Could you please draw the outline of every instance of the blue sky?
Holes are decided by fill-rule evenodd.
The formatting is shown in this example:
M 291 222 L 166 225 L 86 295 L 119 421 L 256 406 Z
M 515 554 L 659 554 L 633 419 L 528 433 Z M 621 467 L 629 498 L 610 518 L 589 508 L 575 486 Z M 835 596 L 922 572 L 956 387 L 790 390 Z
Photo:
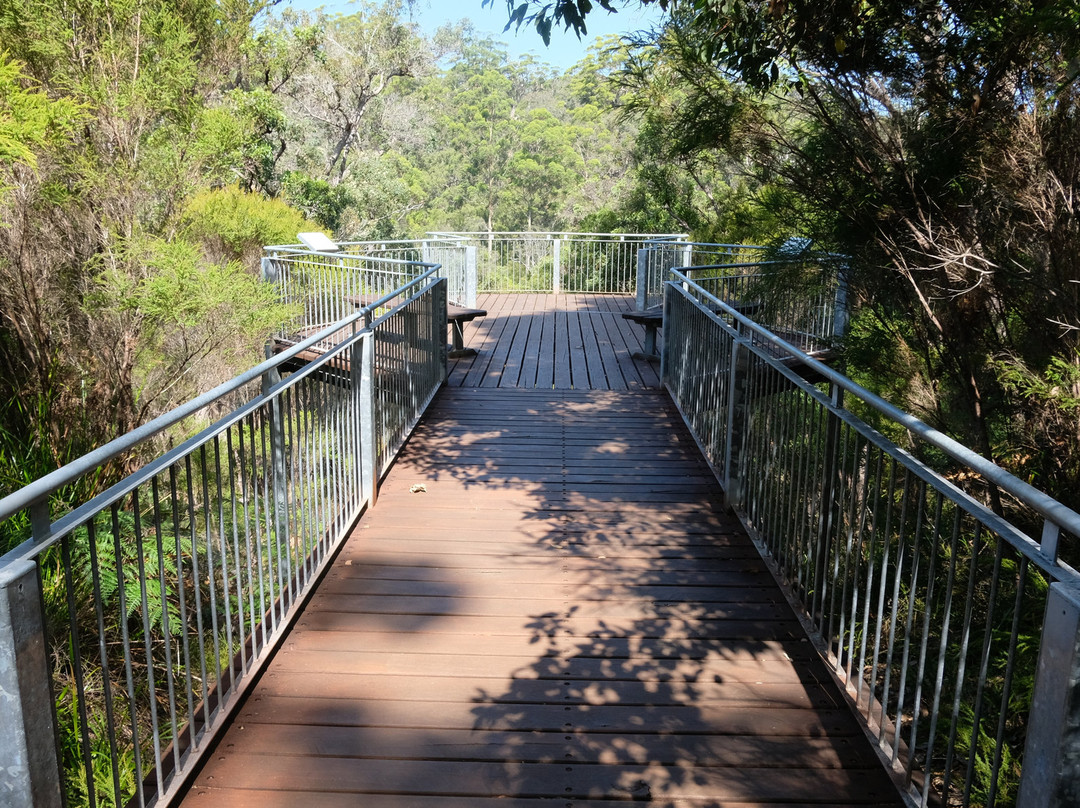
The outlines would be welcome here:
M 547 48 L 533 28 L 524 28 L 516 34 L 513 29 L 503 33 L 507 17 L 505 0 L 495 0 L 493 7 L 484 7 L 481 0 L 414 0 L 411 16 L 426 33 L 430 33 L 443 24 L 469 18 L 478 33 L 489 34 L 506 45 L 512 59 L 530 52 L 539 60 L 564 70 L 583 57 L 588 47 L 597 36 L 623 33 L 650 27 L 662 18 L 662 11 L 654 4 L 643 9 L 637 2 L 615 14 L 607 13 L 597 5 L 588 18 L 588 35 L 580 40 L 571 32 L 553 29 L 551 46 Z M 282 5 L 311 9 L 321 6 L 329 13 L 352 13 L 357 7 L 349 2 L 329 2 L 325 0 L 283 0 Z

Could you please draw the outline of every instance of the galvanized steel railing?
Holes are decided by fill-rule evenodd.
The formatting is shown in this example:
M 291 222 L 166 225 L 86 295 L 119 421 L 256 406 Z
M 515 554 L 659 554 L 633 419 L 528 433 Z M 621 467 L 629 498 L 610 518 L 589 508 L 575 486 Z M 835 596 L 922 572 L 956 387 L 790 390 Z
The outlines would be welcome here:
M 687 252 L 667 248 L 672 244 L 682 243 L 683 235 L 661 235 L 564 233 L 460 233 L 433 233 L 421 240 L 339 243 L 340 252 L 313 252 L 302 245 L 267 246 L 263 266 L 264 278 L 282 285 L 284 300 L 304 305 L 303 325 L 311 327 L 335 321 L 350 312 L 353 300 L 393 288 L 404 279 L 403 270 L 391 262 L 420 262 L 440 264 L 440 275 L 448 280 L 448 301 L 474 309 L 478 293 L 585 293 L 638 294 L 643 249 L 649 249 L 650 278 L 656 277 L 661 284 L 667 269 L 687 263 Z M 763 248 L 724 247 L 731 255 L 749 255 Z M 699 245 L 695 261 L 719 254 Z
M 679 271 L 666 289 L 662 378 L 724 487 L 729 500 L 805 611 L 809 627 L 905 787 L 919 804 L 1008 805 L 1027 805 L 1069 805 L 1046 795 L 1076 775 L 1075 719 L 1070 716 L 1077 686 L 1068 672 L 1079 668 L 1080 576 L 1059 558 L 1058 546 L 1080 539 L 1079 515 L 857 385 L 762 328 Z M 1012 498 L 1012 520 L 993 512 L 984 503 L 991 485 Z
M 263 280 L 277 284 L 283 302 L 297 305 L 302 310 L 297 322 L 303 336 L 349 317 L 364 303 L 382 297 L 415 278 L 423 266 L 415 245 L 403 243 L 382 244 L 371 246 L 371 253 L 360 251 L 360 245 L 344 244 L 341 252 L 315 252 L 301 245 L 269 247 L 262 263 Z
M 771 261 L 729 264 L 724 266 L 681 267 L 677 270 L 691 278 L 700 289 L 732 306 L 775 335 L 793 343 L 806 353 L 818 353 L 829 349 L 845 333 L 848 314 L 845 283 L 843 278 L 844 262 L 833 255 L 796 261 Z
M 644 310 L 662 305 L 665 284 L 670 278 L 670 269 L 675 268 L 708 268 L 710 275 L 721 277 L 725 274 L 723 268 L 731 265 L 733 275 L 748 275 L 746 268 L 767 259 L 768 247 L 757 245 L 718 244 L 690 242 L 665 238 L 658 238 L 644 244 L 638 258 L 637 280 L 635 293 L 637 310 Z
M 169 801 L 250 683 L 362 509 L 373 501 L 378 479 L 445 378 L 446 285 L 434 268 L 400 263 L 404 285 L 228 383 L 0 501 L 0 519 L 30 509 L 35 535 L 0 561 L 0 802 L 30 805 L 146 805 Z M 50 517 L 49 498 L 58 489 L 128 455 L 140 442 L 205 416 L 206 409 L 252 391 L 248 401 L 72 512 Z
M 839 256 L 812 253 L 791 258 L 769 258 L 769 248 L 752 245 L 724 245 L 656 242 L 644 248 L 639 259 L 637 306 L 641 310 L 659 306 L 663 298 L 663 287 L 675 268 L 704 291 L 737 309 L 776 334 L 794 342 L 802 349 L 812 353 L 828 349 L 845 331 L 847 319 L 846 284 L 844 278 L 845 261 Z
M 471 308 L 476 306 L 477 285 L 476 250 L 455 240 L 436 239 L 362 242 L 341 242 L 339 252 L 315 252 L 302 245 L 267 246 L 262 266 L 263 279 L 280 285 L 283 302 L 300 304 L 303 312 L 299 321 L 302 327 L 313 327 L 334 322 L 356 310 L 356 300 L 377 298 L 398 287 L 415 276 L 415 266 L 437 265 L 439 276 L 447 279 L 447 298 L 453 304 Z
M 432 237 L 476 248 L 477 287 L 480 292 L 585 293 L 634 294 L 637 286 L 639 250 L 658 240 L 682 240 L 684 236 L 670 235 L 517 232 L 457 232 L 453 233 L 432 233 Z

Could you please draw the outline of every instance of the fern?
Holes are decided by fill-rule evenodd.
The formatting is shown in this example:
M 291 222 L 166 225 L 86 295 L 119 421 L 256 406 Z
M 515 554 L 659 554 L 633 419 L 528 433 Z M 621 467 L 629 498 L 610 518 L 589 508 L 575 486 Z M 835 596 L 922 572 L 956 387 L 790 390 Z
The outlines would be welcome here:
M 124 594 L 124 618 L 130 621 L 142 612 L 143 589 L 139 573 L 139 561 L 141 555 L 145 581 L 147 618 L 150 625 L 164 628 L 164 616 L 167 609 L 169 634 L 178 635 L 181 630 L 177 592 L 180 565 L 192 556 L 190 538 L 171 536 L 163 533 L 161 554 L 155 536 L 136 535 L 134 514 L 120 510 L 115 521 L 119 531 L 114 535 L 112 514 L 102 513 L 95 516 L 94 527 L 98 596 L 104 604 L 116 599 L 122 578 Z M 76 589 L 79 597 L 92 598 L 94 560 L 90 550 L 88 528 L 75 529 L 72 536 L 72 563 Z

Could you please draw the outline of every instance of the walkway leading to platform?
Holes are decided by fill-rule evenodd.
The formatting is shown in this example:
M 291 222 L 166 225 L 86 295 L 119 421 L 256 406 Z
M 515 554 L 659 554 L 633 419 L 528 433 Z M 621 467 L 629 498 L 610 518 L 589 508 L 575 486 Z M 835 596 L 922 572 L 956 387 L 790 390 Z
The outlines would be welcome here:
M 465 325 L 465 344 L 478 350 L 478 356 L 451 361 L 449 386 L 548 389 L 636 390 L 659 388 L 659 363 L 633 359 L 631 354 L 642 350 L 644 329 L 622 318 L 622 313 L 634 310 L 634 298 L 626 295 L 483 294 L 476 305 L 488 312 L 488 316 Z
M 444 387 L 388 476 L 377 504 L 360 522 L 305 611 L 197 779 L 185 806 L 423 808 L 609 808 L 622 801 L 667 806 L 901 805 L 895 789 L 749 538 L 721 506 L 721 492 L 666 394 L 653 391 L 471 389 Z

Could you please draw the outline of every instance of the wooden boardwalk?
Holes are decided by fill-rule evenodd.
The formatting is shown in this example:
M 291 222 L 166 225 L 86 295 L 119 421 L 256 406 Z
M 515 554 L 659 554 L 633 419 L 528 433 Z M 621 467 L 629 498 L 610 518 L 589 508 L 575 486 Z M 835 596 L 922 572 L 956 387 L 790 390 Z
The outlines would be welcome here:
M 631 354 L 642 349 L 644 328 L 622 319 L 621 313 L 634 309 L 634 298 L 623 295 L 600 295 L 486 294 L 479 297 L 477 306 L 487 310 L 488 316 L 465 326 L 465 345 L 479 350 L 478 356 L 452 362 L 449 386 L 554 389 L 631 390 L 659 388 L 658 364 L 631 358 Z
M 582 339 L 582 389 L 552 389 L 566 368 L 554 368 L 548 389 L 508 389 L 516 366 L 516 385 L 535 387 L 543 360 L 534 355 L 533 328 L 572 322 L 557 311 L 524 300 L 507 302 L 507 322 L 496 308 L 471 336 L 481 361 L 459 364 L 386 479 L 377 506 L 365 514 L 289 636 L 195 781 L 184 805 L 253 808 L 308 806 L 383 808 L 607 808 L 632 801 L 673 808 L 827 805 L 900 806 L 896 791 L 753 545 L 721 505 L 721 492 L 665 393 L 640 389 L 592 390 L 591 358 L 599 357 L 605 382 L 631 385 L 633 365 L 615 358 L 610 370 L 599 344 L 625 322 L 611 308 L 577 315 L 578 323 L 598 326 L 594 337 Z

